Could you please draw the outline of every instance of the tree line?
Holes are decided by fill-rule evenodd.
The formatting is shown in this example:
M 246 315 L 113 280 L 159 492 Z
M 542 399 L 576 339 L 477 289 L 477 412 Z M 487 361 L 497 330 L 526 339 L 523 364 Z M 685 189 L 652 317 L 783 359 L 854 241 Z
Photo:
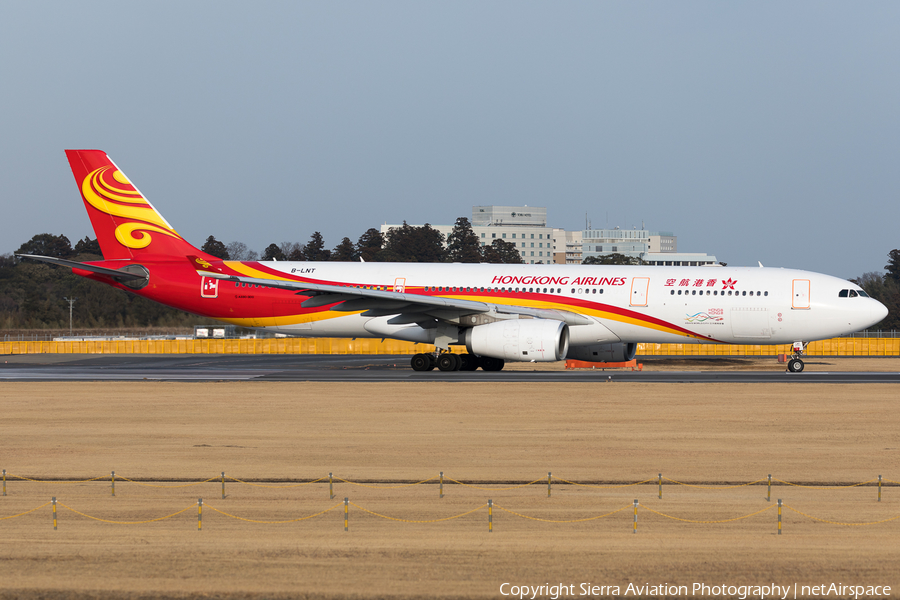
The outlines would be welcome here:
M 77 298 L 73 311 L 74 320 L 83 328 L 189 327 L 204 321 L 198 317 L 72 274 L 71 270 L 29 261 L 18 261 L 9 254 L 0 256 L 0 330 L 68 328 L 69 305 L 62 298 Z M 521 256 L 513 243 L 496 238 L 491 245 L 482 246 L 466 217 L 460 217 L 445 242 L 443 234 L 427 224 L 418 228 L 405 223 L 384 235 L 372 227 L 362 234 L 355 243 L 345 236 L 334 249 L 326 249 L 321 233 L 315 232 L 305 245 L 289 242 L 268 245 L 261 257 L 241 242 L 221 243 L 213 236 L 208 237 L 201 250 L 223 259 L 238 260 L 281 260 L 398 262 L 523 263 Z M 900 248 L 889 251 L 885 273 L 869 272 L 851 280 L 888 308 L 890 314 L 872 330 L 900 330 Z M 97 240 L 86 237 L 73 246 L 66 236 L 43 233 L 34 236 L 19 247 L 15 254 L 35 254 L 79 261 L 102 260 L 102 253 Z M 593 264 L 635 264 L 627 256 L 599 256 Z
M 265 248 L 261 255 L 250 249 L 242 242 L 222 243 L 211 234 L 201 248 L 204 252 L 225 260 L 332 261 L 356 262 L 361 259 L 366 262 L 403 262 L 524 263 L 514 243 L 499 239 L 493 240 L 492 244 L 482 246 L 467 217 L 459 217 L 450 234 L 446 236 L 428 224 L 421 226 L 411 226 L 404 221 L 400 227 L 392 228 L 385 234 L 374 228 L 370 228 L 361 235 L 355 243 L 349 237 L 345 237 L 332 249 L 327 249 L 321 232 L 315 231 L 306 244 L 292 242 L 272 243 Z

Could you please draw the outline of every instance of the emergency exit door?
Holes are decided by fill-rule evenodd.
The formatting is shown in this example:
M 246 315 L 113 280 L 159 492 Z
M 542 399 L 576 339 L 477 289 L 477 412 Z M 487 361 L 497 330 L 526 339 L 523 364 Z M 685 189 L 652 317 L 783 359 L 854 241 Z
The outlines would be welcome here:
M 797 309 L 810 309 L 810 280 L 806 279 L 798 279 L 793 281 L 792 308 Z
M 650 279 L 646 277 L 634 277 L 632 282 L 630 301 L 630 306 L 647 306 L 647 300 L 649 284 Z

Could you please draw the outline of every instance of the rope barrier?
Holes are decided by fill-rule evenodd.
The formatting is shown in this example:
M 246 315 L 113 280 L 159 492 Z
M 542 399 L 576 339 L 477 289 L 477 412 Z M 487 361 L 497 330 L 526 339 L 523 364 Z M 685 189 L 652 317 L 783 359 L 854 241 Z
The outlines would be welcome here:
M 228 517 L 243 521 L 260 524 L 283 524 L 301 521 L 315 517 L 326 513 L 339 507 L 343 503 L 339 503 L 329 508 L 314 514 L 289 520 L 267 521 L 249 519 L 230 514 L 215 508 L 210 505 L 206 504 L 204 506 L 209 509 Z
M 327 479 L 325 476 L 311 481 L 294 484 L 278 485 L 272 485 L 255 483 L 242 480 L 230 476 L 226 478 L 245 485 L 256 487 L 276 489 L 285 489 L 299 487 L 322 481 Z M 219 478 L 211 478 L 215 480 Z
M 812 516 L 795 509 L 788 505 L 783 505 L 794 512 L 813 520 L 830 524 L 849 526 L 862 526 L 880 524 L 900 519 L 900 514 L 890 518 L 878 521 L 855 523 L 840 522 L 827 520 Z
M 530 520 L 554 523 L 571 523 L 591 521 L 607 517 L 632 507 L 629 505 L 605 514 L 581 519 L 565 520 L 555 520 L 532 517 L 507 509 L 498 505 L 494 504 L 494 507 L 516 516 Z
M 109 479 L 109 476 L 103 475 L 89 479 L 79 480 L 50 480 L 32 479 L 27 477 L 19 476 L 9 473 L 5 476 L 15 478 L 20 480 L 41 483 L 56 483 L 65 484 L 82 483 Z
M 846 489 L 860 486 L 875 482 L 877 481 L 877 477 L 872 479 L 854 484 L 842 486 L 813 486 L 793 483 L 778 479 L 773 479 L 773 480 L 790 486 L 811 489 Z
M 74 509 L 59 501 L 55 503 L 83 517 L 94 520 L 106 523 L 119 524 L 125 525 L 142 524 L 161 521 L 168 519 L 181 514 L 193 508 L 196 504 L 193 504 L 175 513 L 162 517 L 140 521 L 119 521 L 103 519 L 86 514 Z
M 642 504 L 641 508 L 650 512 L 666 518 L 684 522 L 700 524 L 710 524 L 732 522 L 754 516 L 775 508 L 774 504 L 758 511 L 745 515 L 728 519 L 720 520 L 694 520 L 677 517 L 659 512 L 649 508 Z
M 33 512 L 45 507 L 52 503 L 47 501 L 47 503 L 19 514 L 2 517 L 0 517 L 0 520 L 10 519 L 26 515 Z
M 130 482 L 140 486 L 156 488 L 171 489 L 183 488 L 190 487 L 213 481 L 218 479 L 218 477 L 213 477 L 206 480 L 183 484 L 169 485 L 163 485 L 151 484 L 130 479 L 119 475 L 118 479 Z
M 690 484 L 674 480 L 664 476 L 663 479 L 682 486 L 702 489 L 717 490 L 715 491 L 744 487 L 766 482 L 768 479 L 761 479 L 746 483 L 727 486 L 713 486 Z
M 628 484 L 614 485 L 606 485 L 584 484 L 559 478 L 557 477 L 555 481 L 582 487 L 599 488 L 608 489 L 629 487 L 646 484 L 656 480 L 656 478 L 652 478 L 642 481 Z
M 349 502 L 349 504 L 365 512 L 378 517 L 394 521 L 410 523 L 432 523 L 453 520 L 476 512 L 488 506 L 486 503 L 479 506 L 467 512 L 452 516 L 443 518 L 428 520 L 413 520 L 396 518 L 374 512 L 352 502 Z
M 508 487 L 497 488 L 478 486 L 470 484 L 467 484 L 461 481 L 450 478 L 444 478 L 447 480 L 463 486 L 475 489 L 493 491 L 500 491 L 523 488 L 544 481 L 544 479 L 542 478 L 524 484 Z
M 395 485 L 374 485 L 361 483 L 339 478 L 333 478 L 338 481 L 357 486 L 375 489 L 396 489 L 416 486 L 438 478 L 435 476 L 415 483 Z

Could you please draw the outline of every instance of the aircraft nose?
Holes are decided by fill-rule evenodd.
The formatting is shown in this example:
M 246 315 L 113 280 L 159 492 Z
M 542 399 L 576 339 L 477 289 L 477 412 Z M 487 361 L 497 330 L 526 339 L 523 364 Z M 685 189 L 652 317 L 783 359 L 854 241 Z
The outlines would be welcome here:
M 871 302 L 869 311 L 869 316 L 871 321 L 868 327 L 870 327 L 882 321 L 887 316 L 889 311 L 885 305 L 878 301 L 870 298 Z

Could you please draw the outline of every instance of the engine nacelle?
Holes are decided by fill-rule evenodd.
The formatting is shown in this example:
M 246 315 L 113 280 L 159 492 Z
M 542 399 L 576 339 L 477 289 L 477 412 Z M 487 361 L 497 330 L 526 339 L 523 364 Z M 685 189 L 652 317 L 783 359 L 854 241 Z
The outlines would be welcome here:
M 515 319 L 500 321 L 467 329 L 465 333 L 465 341 L 468 351 L 473 354 L 511 361 L 522 361 L 549 362 L 562 360 L 568 351 L 569 333 L 568 327 L 564 322 L 546 319 Z
M 586 346 L 578 346 L 569 348 L 566 358 L 590 362 L 626 362 L 635 358 L 637 343 L 613 343 L 611 344 L 598 344 Z

